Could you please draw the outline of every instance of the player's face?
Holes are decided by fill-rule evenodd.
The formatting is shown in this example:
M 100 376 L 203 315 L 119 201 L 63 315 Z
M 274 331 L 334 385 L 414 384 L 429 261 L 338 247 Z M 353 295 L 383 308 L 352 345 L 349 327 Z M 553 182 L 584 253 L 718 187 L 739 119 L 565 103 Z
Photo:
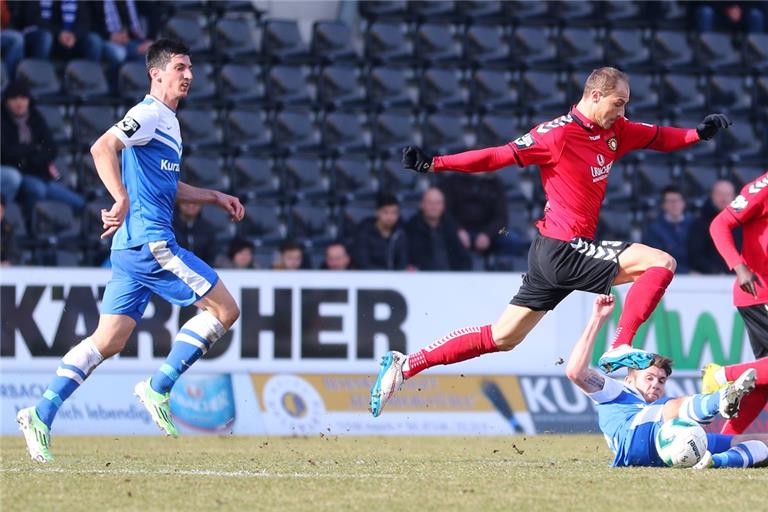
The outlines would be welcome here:
M 655 401 L 664 396 L 667 377 L 666 370 L 655 366 L 652 366 L 644 370 L 638 370 L 630 372 L 626 378 L 629 384 L 635 387 L 645 400 L 650 403 Z
M 611 93 L 606 95 L 599 92 L 592 98 L 597 100 L 593 111 L 594 121 L 601 127 L 605 129 L 609 128 L 621 117 L 625 116 L 625 107 L 629 100 L 630 93 L 628 84 L 620 83 Z
M 188 95 L 190 85 L 193 77 L 191 69 L 192 66 L 189 55 L 173 55 L 170 61 L 163 70 L 160 70 L 159 77 L 165 89 L 172 96 L 178 98 L 182 98 Z

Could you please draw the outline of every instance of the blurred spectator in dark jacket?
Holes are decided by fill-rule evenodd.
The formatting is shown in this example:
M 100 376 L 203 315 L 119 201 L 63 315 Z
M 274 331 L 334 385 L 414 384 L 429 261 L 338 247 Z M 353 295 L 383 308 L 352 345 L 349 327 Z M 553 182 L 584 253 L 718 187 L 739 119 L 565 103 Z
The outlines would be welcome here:
M 685 2 L 689 12 L 688 18 L 695 21 L 697 30 L 701 32 L 720 31 L 759 33 L 766 32 L 766 18 L 768 14 L 767 2 L 761 1 L 697 1 L 695 2 Z
M 0 0 L 0 51 L 2 55 L 2 61 L 8 76 L 15 76 L 16 65 L 24 56 L 24 37 L 20 30 L 16 30 L 16 28 L 22 28 L 15 25 L 12 12 L 6 0 Z
M 14 82 L 6 88 L 2 108 L 2 124 L 0 158 L 2 165 L 18 170 L 21 176 L 16 200 L 23 199 L 30 210 L 38 200 L 55 200 L 67 203 L 77 211 L 81 211 L 85 204 L 84 198 L 61 182 L 61 176 L 54 163 L 57 151 L 47 124 L 31 102 L 28 88 L 22 82 Z M 3 177 L 13 173 L 3 171 Z
M 409 220 L 406 227 L 409 255 L 409 263 L 419 270 L 469 270 L 472 264 L 469 252 L 462 244 L 458 235 L 459 228 L 456 224 L 445 212 L 445 201 L 444 194 L 437 188 L 429 188 L 422 196 L 420 204 L 420 211 Z
M 101 60 L 102 48 L 101 38 L 91 29 L 90 3 L 83 0 L 35 0 L 26 2 L 19 2 L 20 9 L 13 13 L 23 19 L 25 38 L 26 56 L 30 58 L 47 59 L 53 57 L 66 60 L 74 58 L 81 58 L 96 61 Z
M 689 272 L 688 253 L 689 234 L 693 221 L 692 217 L 685 212 L 686 202 L 680 190 L 674 186 L 667 186 L 661 192 L 661 210 L 657 218 L 647 225 L 644 235 L 643 243 L 671 254 L 677 262 L 676 273 L 684 274 Z
M 712 187 L 709 199 L 701 209 L 697 217 L 692 224 L 690 231 L 688 248 L 690 269 L 692 273 L 713 274 L 728 274 L 730 270 L 719 255 L 709 234 L 709 227 L 714 217 L 735 199 L 735 186 L 728 180 L 719 180 Z M 741 247 L 741 229 L 734 230 L 734 238 L 738 247 Z
M 201 217 L 202 205 L 195 203 L 181 203 L 177 206 L 174 218 L 173 226 L 179 245 L 193 252 L 201 259 L 210 265 L 213 264 L 215 244 L 215 230 L 213 226 Z
M 351 270 L 351 259 L 345 245 L 341 241 L 336 241 L 329 244 L 325 249 L 325 257 L 320 269 L 329 270 Z
M 399 221 L 399 202 L 393 194 L 381 194 L 377 199 L 375 217 L 363 220 L 356 230 L 353 253 L 353 262 L 356 269 L 365 270 L 402 270 L 407 268 L 408 262 L 408 253 L 406 235 Z
M 0 198 L 0 266 L 10 266 L 18 263 L 18 257 L 13 227 L 5 218 L 5 201 Z
M 459 237 L 465 248 L 485 254 L 490 251 L 514 252 L 517 248 L 505 246 L 511 238 L 499 235 L 507 222 L 507 206 L 504 187 L 499 177 L 492 173 L 467 174 L 459 173 L 445 174 L 439 187 L 445 192 L 447 210 L 460 227 Z

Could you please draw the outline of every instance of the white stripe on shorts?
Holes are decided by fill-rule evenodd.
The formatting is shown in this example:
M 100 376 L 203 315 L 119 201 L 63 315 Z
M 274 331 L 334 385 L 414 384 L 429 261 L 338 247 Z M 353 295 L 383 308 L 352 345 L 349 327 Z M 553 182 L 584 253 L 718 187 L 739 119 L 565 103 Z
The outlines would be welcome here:
M 161 266 L 164 269 L 171 272 L 178 277 L 194 291 L 197 295 L 201 296 L 208 292 L 212 285 L 211 283 L 188 267 L 179 257 L 172 254 L 165 241 L 155 241 L 148 244 L 151 252 L 156 260 Z

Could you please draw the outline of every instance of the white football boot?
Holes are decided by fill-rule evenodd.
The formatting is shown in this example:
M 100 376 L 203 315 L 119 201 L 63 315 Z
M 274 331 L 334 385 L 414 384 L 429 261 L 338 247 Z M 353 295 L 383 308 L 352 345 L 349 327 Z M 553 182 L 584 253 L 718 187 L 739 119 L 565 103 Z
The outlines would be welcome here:
M 738 415 L 738 411 L 742 398 L 754 389 L 756 385 L 756 371 L 753 367 L 743 373 L 733 382 L 720 389 L 720 397 L 719 410 L 722 417 L 729 419 Z
M 398 391 L 402 388 L 404 380 L 402 369 L 403 364 L 406 360 L 407 356 L 397 351 L 389 351 L 382 359 L 380 365 L 381 366 L 376 380 L 371 390 L 370 407 L 370 411 L 374 417 L 378 417 L 381 413 L 388 400 Z

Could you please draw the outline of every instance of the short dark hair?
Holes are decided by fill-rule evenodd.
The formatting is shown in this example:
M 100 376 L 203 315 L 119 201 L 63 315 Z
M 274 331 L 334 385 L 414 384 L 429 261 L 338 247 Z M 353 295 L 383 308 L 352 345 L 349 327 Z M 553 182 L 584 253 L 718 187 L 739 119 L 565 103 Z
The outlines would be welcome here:
M 663 369 L 668 377 L 672 374 L 672 370 L 673 362 L 670 358 L 665 357 L 658 354 L 653 354 L 653 359 L 649 367 L 654 366 Z M 630 374 L 637 371 L 642 371 L 630 368 L 629 371 Z
M 151 44 L 146 53 L 146 63 L 147 73 L 152 68 L 164 69 L 171 60 L 173 55 L 189 55 L 191 50 L 183 43 L 179 41 L 170 39 L 159 39 Z
M 303 252 L 303 246 L 295 241 L 290 239 L 286 239 L 280 244 L 279 248 L 279 252 L 282 253 L 292 250 L 298 250 Z
M 16 80 L 8 85 L 3 93 L 4 99 L 24 97 L 26 98 L 30 98 L 30 90 L 29 86 L 26 81 L 22 80 Z
M 678 194 L 682 196 L 682 192 L 677 186 L 673 185 L 666 185 L 661 191 L 661 198 L 664 199 L 667 194 L 673 193 Z
M 382 193 L 377 196 L 376 205 L 376 210 L 386 206 L 395 205 L 399 205 L 400 204 L 397 198 L 394 194 L 388 193 Z
M 235 236 L 230 242 L 228 250 L 228 255 L 231 260 L 236 254 L 242 250 L 247 248 L 253 251 L 255 247 L 253 243 L 249 240 L 239 236 Z

